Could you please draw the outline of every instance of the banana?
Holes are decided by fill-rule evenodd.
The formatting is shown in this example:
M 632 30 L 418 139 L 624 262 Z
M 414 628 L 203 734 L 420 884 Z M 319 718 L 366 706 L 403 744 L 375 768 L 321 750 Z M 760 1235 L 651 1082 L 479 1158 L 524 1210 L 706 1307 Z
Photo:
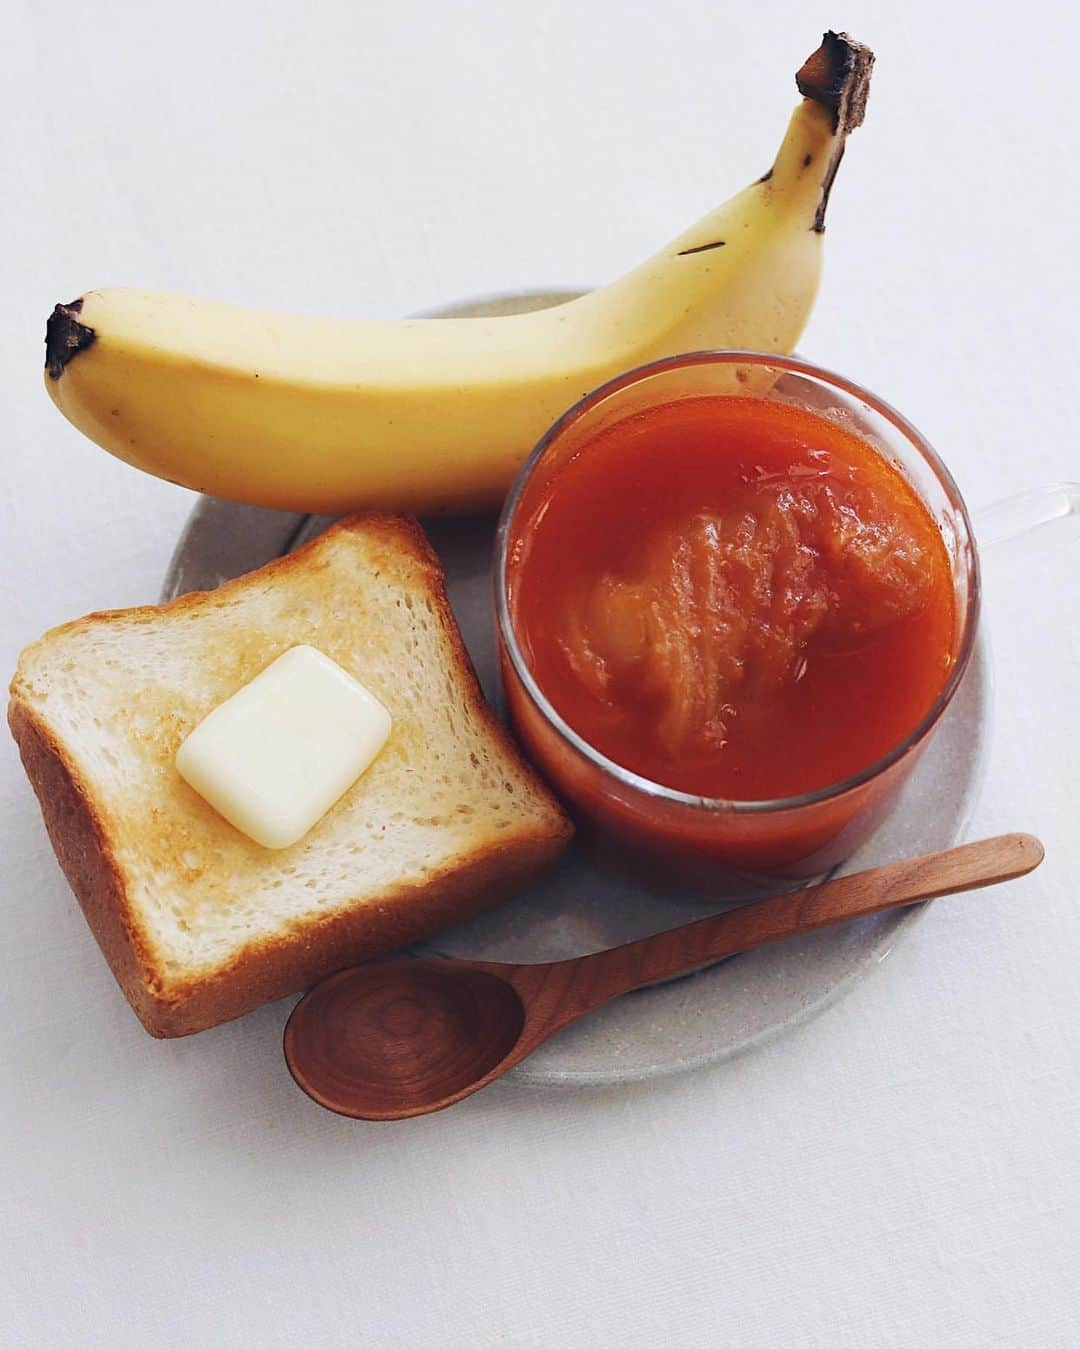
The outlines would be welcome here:
M 873 56 L 846 36 L 830 33 L 796 78 L 804 99 L 794 111 L 771 172 L 688 229 L 654 257 L 601 289 L 548 310 L 493 318 L 341 321 L 253 311 L 181 296 L 124 288 L 96 290 L 55 311 L 48 326 L 46 385 L 56 405 L 77 428 L 110 452 L 142 470 L 207 493 L 263 506 L 326 513 L 367 507 L 430 514 L 496 507 L 526 455 L 550 424 L 581 396 L 621 371 L 666 355 L 717 347 L 790 352 L 805 325 L 819 280 L 825 207 L 847 134 L 862 118 Z

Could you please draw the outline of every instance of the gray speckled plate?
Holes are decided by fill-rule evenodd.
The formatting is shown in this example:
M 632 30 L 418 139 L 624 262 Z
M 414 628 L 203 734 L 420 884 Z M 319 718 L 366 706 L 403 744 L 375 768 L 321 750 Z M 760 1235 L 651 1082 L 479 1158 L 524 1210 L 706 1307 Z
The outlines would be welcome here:
M 659 1076 L 722 1060 L 809 1019 L 877 965 L 922 908 L 892 912 L 742 955 L 690 977 L 624 997 L 562 1033 L 514 1071 L 515 1081 L 549 1085 L 600 1084 Z M 573 848 L 556 870 L 531 890 L 491 912 L 439 935 L 420 949 L 455 956 L 514 961 L 560 959 L 597 950 L 689 921 L 720 906 L 698 895 L 660 896 L 604 871 Z M 981 775 L 988 697 L 986 646 L 980 641 L 968 672 L 891 818 L 840 870 L 859 870 L 904 856 L 948 846 L 962 837 L 974 806 Z M 203 498 L 198 502 L 178 544 L 164 584 L 163 598 L 220 584 L 298 546 L 325 526 L 326 520 Z M 446 567 L 450 597 L 485 691 L 495 699 L 495 647 L 490 595 L 490 566 L 493 520 L 439 522 L 428 529 Z M 440 312 L 467 315 L 524 311 L 569 298 L 565 293 L 532 293 L 471 303 Z

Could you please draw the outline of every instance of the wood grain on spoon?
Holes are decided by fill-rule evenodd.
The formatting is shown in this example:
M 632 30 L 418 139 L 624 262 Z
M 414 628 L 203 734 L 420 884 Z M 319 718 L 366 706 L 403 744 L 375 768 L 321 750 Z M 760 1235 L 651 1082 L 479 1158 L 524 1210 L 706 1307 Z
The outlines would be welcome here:
M 386 1120 L 428 1113 L 459 1101 L 508 1071 L 559 1030 L 620 994 L 692 971 L 742 951 L 859 917 L 1013 879 L 1032 871 L 1043 859 L 1042 843 L 1028 834 L 1010 834 L 891 864 L 766 899 L 644 939 L 581 958 L 542 964 L 400 959 L 343 970 L 320 983 L 296 1005 L 286 1027 L 284 1049 L 290 1071 L 303 1090 L 328 1109 L 353 1117 Z

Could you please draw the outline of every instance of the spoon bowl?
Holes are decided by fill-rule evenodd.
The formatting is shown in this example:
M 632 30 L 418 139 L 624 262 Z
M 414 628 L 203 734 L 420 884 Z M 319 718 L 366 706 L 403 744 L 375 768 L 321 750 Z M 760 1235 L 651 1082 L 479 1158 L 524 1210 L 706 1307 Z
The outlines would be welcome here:
M 344 969 L 322 981 L 296 1006 L 286 1028 L 284 1043 L 286 1062 L 297 1084 L 322 1106 L 354 1118 L 391 1119 L 414 1113 L 417 1100 L 437 1099 L 448 1104 L 466 1094 L 502 1064 L 518 1043 L 525 1023 L 525 1007 L 512 982 L 472 965 L 433 959 L 404 959 Z
M 529 965 L 403 958 L 347 968 L 324 979 L 295 1005 L 284 1032 L 284 1055 L 295 1082 L 317 1103 L 339 1114 L 372 1120 L 398 1119 L 432 1112 L 456 1103 L 504 1074 L 560 1029 L 621 994 L 695 970 L 745 950 L 863 916 L 1013 879 L 1034 870 L 1044 857 L 1041 843 L 1028 834 L 1009 834 L 845 876 L 798 891 L 777 895 L 641 940 L 576 959 Z

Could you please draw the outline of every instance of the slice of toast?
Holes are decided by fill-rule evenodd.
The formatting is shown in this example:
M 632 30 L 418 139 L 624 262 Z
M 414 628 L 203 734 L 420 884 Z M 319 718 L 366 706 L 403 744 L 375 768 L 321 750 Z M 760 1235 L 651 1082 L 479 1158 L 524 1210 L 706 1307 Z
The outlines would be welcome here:
M 91 615 L 47 633 L 23 652 L 11 688 L 9 720 L 59 860 L 117 980 L 146 1029 L 155 1036 L 178 1036 L 206 1028 L 308 985 L 329 972 L 420 938 L 507 897 L 551 863 L 569 838 L 569 821 L 522 761 L 483 698 L 445 594 L 441 567 L 418 524 L 402 517 L 368 514 L 344 519 L 303 549 L 211 592 L 186 595 L 166 605 Z M 178 745 L 206 715 L 287 649 L 302 642 L 315 646 L 355 676 L 381 700 L 394 718 L 390 738 L 372 765 L 299 843 L 270 852 L 238 832 L 181 779 L 173 764 Z

